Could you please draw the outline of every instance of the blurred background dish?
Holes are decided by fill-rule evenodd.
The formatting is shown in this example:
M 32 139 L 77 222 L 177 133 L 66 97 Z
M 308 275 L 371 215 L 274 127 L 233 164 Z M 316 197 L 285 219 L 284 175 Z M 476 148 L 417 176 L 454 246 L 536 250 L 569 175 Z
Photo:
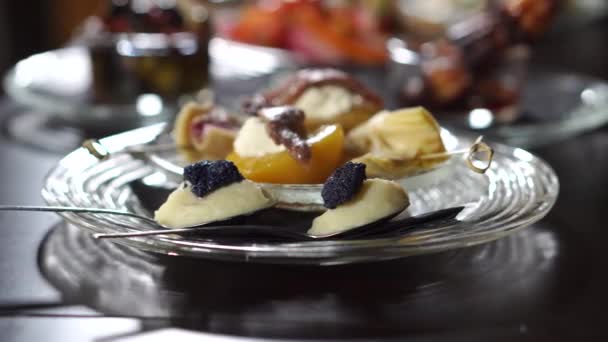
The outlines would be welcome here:
M 384 46 L 387 38 L 396 31 L 392 8 L 394 2 L 381 0 L 363 1 L 320 1 L 300 0 L 294 1 L 266 0 L 245 2 L 241 5 L 219 12 L 215 21 L 218 35 L 225 38 L 249 44 L 283 49 L 289 51 L 302 63 L 325 64 L 339 64 L 350 63 L 366 65 L 380 65 L 386 62 L 387 56 Z
M 133 89 L 123 92 L 120 88 L 95 84 L 107 82 L 95 77 L 93 57 L 85 46 L 71 46 L 34 55 L 21 61 L 6 73 L 4 80 L 4 91 L 19 103 L 44 113 L 50 113 L 63 120 L 65 124 L 85 129 L 92 133 L 118 132 L 126 129 L 164 121 L 172 119 L 179 110 L 180 106 L 190 100 L 205 101 L 209 95 L 207 86 L 194 88 L 189 92 L 183 92 L 173 89 L 171 96 L 163 96 L 162 92 L 140 92 Z M 209 72 L 216 80 L 220 79 L 225 82 L 215 82 L 214 97 L 220 102 L 235 107 L 239 105 L 234 97 L 235 93 L 243 95 L 252 93 L 267 84 L 269 75 L 280 70 L 293 69 L 297 65 L 281 51 L 259 47 L 246 46 L 219 38 L 214 38 L 209 43 L 209 53 L 213 61 Z M 205 75 L 207 71 L 201 73 L 183 68 L 182 73 Z M 124 70 L 107 71 L 127 78 Z M 251 62 L 243 64 L 240 57 L 246 53 Z M 113 83 L 130 87 L 119 79 L 114 79 Z M 102 89 L 108 89 L 117 95 L 111 95 Z
M 113 131 L 170 119 L 178 107 L 176 103 L 165 100 L 157 94 L 151 93 L 146 93 L 135 96 L 134 103 L 104 103 L 98 100 L 93 100 L 94 82 L 91 71 L 92 64 L 87 50 L 80 47 L 71 47 L 38 54 L 21 61 L 5 76 L 4 83 L 5 91 L 18 102 L 41 111 L 53 113 L 68 123 L 76 127 L 86 128 L 102 131 Z
M 5 91 L 21 104 L 45 114 L 46 119 L 41 119 L 41 129 L 56 129 L 58 123 L 83 130 L 86 135 L 97 136 L 171 119 L 185 99 L 196 99 L 199 90 L 213 88 L 217 102 L 236 109 L 240 98 L 270 85 L 278 72 L 294 70 L 305 65 L 336 65 L 359 78 L 380 93 L 391 107 L 423 104 L 439 116 L 442 123 L 463 129 L 484 129 L 484 133 L 507 142 L 533 144 L 533 140 L 520 137 L 531 129 L 519 130 L 520 124 L 561 122 L 574 111 L 587 113 L 577 129 L 560 130 L 559 138 L 590 129 L 604 122 L 603 105 L 582 100 L 580 90 L 562 94 L 570 98 L 568 106 L 552 106 L 550 115 L 528 115 L 532 110 L 525 105 L 544 88 L 537 82 L 548 79 L 527 73 L 530 59 L 534 59 L 534 49 L 526 39 L 512 38 L 513 46 L 504 50 L 489 67 L 460 70 L 461 77 L 474 79 L 471 87 L 466 83 L 438 81 L 434 83 L 445 95 L 452 90 L 454 99 L 443 104 L 428 98 L 429 75 L 419 57 L 420 49 L 439 52 L 436 65 L 450 56 L 442 56 L 448 42 L 462 50 L 462 54 L 474 65 L 484 65 L 496 55 L 488 48 L 498 44 L 491 32 L 502 32 L 508 26 L 496 13 L 517 5 L 519 0 L 490 1 L 480 0 L 420 1 L 324 1 L 302 0 L 286 2 L 277 0 L 255 1 L 149 0 L 127 1 L 97 1 L 85 6 L 65 0 L 52 9 L 66 11 L 72 14 L 55 34 L 57 40 L 62 39 L 70 47 L 34 55 L 18 63 L 5 77 Z M 601 2 L 544 0 L 539 3 L 549 6 L 546 15 L 529 20 L 539 32 L 551 27 L 550 34 L 559 35 L 563 30 L 606 13 L 606 6 Z M 578 81 L 585 83 L 603 98 L 594 81 L 587 79 Z M 486 122 L 479 121 L 488 110 L 493 114 Z M 558 3 L 561 15 L 551 19 Z M 555 77 L 575 77 L 561 73 Z
M 504 142 L 512 145 L 530 147 L 551 143 L 601 126 L 608 122 L 608 83 L 596 77 L 537 67 L 529 71 L 529 49 L 523 45 L 509 49 L 496 68 L 479 81 L 477 90 L 458 99 L 456 103 L 445 107 L 438 103 L 426 103 L 429 108 L 435 107 L 434 112 L 441 123 L 456 130 L 476 131 L 492 139 Z M 391 58 L 386 91 L 393 95 L 389 102 L 394 106 L 412 105 L 421 101 L 431 101 L 427 99 L 412 99 L 408 93 L 412 89 L 417 92 L 422 81 L 419 52 L 408 48 L 407 42 L 394 38 L 387 43 Z
M 191 1 L 111 1 L 100 5 L 100 15 L 88 17 L 73 33 L 65 48 L 34 55 L 18 63 L 5 77 L 4 85 L 7 93 L 20 103 L 44 112 L 50 112 L 58 116 L 70 125 L 99 132 L 117 131 L 170 119 L 183 101 L 197 97 L 199 91 L 208 87 L 209 79 L 208 45 L 211 35 L 209 12 L 204 5 Z

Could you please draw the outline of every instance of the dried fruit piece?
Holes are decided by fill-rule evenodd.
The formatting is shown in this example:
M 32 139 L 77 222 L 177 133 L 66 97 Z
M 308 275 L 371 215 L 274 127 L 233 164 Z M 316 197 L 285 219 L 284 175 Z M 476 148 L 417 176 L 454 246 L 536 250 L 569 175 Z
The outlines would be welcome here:
M 262 108 L 257 115 L 266 122 L 266 130 L 271 139 L 277 144 L 285 146 L 289 152 L 294 158 L 303 163 L 307 163 L 311 159 L 310 147 L 306 141 L 306 130 L 304 126 L 304 121 L 305 115 L 303 111 L 291 106 L 282 106 L 278 107 Z

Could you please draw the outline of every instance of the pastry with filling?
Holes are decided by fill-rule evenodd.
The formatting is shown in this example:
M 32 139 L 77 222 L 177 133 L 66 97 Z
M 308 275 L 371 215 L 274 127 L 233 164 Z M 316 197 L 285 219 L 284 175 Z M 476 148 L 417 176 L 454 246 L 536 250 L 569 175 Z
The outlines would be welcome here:
M 182 228 L 200 225 L 229 219 L 238 216 L 250 214 L 274 206 L 274 200 L 254 183 L 244 179 L 232 162 L 223 160 L 218 161 L 202 161 L 186 167 L 184 171 L 184 181 L 177 189 L 170 194 L 166 201 L 155 213 L 155 220 L 162 226 L 172 228 Z
M 371 91 L 364 85 L 344 72 L 333 69 L 304 69 L 296 73 L 280 86 L 274 89 L 255 95 L 244 104 L 244 111 L 251 115 L 257 115 L 259 110 L 266 107 L 290 105 L 302 110 L 306 113 L 305 125 L 308 130 L 313 130 L 328 124 L 340 124 L 346 132 L 368 119 L 383 108 L 382 99 Z
M 224 159 L 232 149 L 232 145 L 234 141 L 240 123 L 221 108 L 210 105 L 203 105 L 192 102 L 185 105 L 181 110 L 176 119 L 173 134 L 179 153 L 189 162 L 193 162 L 201 160 L 217 160 Z
M 395 179 L 415 174 L 423 170 L 431 168 L 446 160 L 446 150 L 440 135 L 440 127 L 431 114 L 425 109 L 421 107 L 414 107 L 391 111 L 380 112 L 368 121 L 349 132 L 346 139 L 346 146 L 347 154 L 354 157 L 353 161 L 367 164 L 367 176 L 391 179 Z
M 381 179 L 366 179 L 366 164 L 348 162 L 343 166 L 337 169 L 324 185 L 322 192 L 324 204 L 328 209 L 326 212 L 314 219 L 308 234 L 315 237 L 322 237 L 339 233 L 389 218 L 398 214 L 409 206 L 409 198 L 404 189 L 398 184 L 392 181 Z
M 257 116 L 252 117 L 245 121 L 234 142 L 234 151 L 227 156 L 227 160 L 232 161 L 246 178 L 257 182 L 268 183 L 293 184 L 316 184 L 324 182 L 340 164 L 343 155 L 344 135 L 342 128 L 338 125 L 323 126 L 311 134 L 307 134 L 304 125 L 304 113 L 300 110 L 291 106 L 261 108 Z

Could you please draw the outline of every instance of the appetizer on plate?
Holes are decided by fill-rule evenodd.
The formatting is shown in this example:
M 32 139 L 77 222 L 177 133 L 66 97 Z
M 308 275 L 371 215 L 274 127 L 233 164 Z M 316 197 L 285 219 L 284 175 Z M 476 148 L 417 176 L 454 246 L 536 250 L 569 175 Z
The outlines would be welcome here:
M 221 159 L 221 161 L 203 161 L 187 166 L 184 171 L 184 180 L 180 186 L 169 195 L 167 199 L 155 213 L 155 220 L 161 225 L 168 228 L 177 228 L 194 227 L 250 214 L 272 207 L 276 202 L 269 194 L 253 182 L 245 180 L 233 163 Z M 409 206 L 409 199 L 405 190 L 398 184 L 390 180 L 378 179 L 366 179 L 365 164 L 348 162 L 333 173 L 324 184 L 322 194 L 326 211 L 314 219 L 307 234 L 314 237 L 325 237 L 388 220 L 397 215 Z
M 446 160 L 446 150 L 440 135 L 440 127 L 429 111 L 421 107 L 402 109 L 390 112 L 385 111 L 376 115 L 365 123 L 353 130 L 347 135 L 346 142 L 348 153 L 357 156 L 353 161 L 367 164 L 367 174 L 371 177 L 377 177 L 393 179 L 407 176 L 432 167 Z
M 245 112 L 251 115 L 257 115 L 258 110 L 265 107 L 291 105 L 306 112 L 305 124 L 308 129 L 312 130 L 326 124 L 340 124 L 346 132 L 365 121 L 384 108 L 382 99 L 360 82 L 344 72 L 334 69 L 303 69 L 294 74 L 277 87 L 260 93 L 256 94 L 245 102 L 244 107 Z
M 311 227 L 308 231 L 308 235 L 321 237 L 338 233 L 392 218 L 404 210 L 409 206 L 409 199 L 405 190 L 397 182 L 381 179 L 366 179 L 366 168 L 365 164 L 349 162 L 336 170 L 323 186 L 322 195 L 327 211 L 314 219 Z
M 170 194 L 166 201 L 155 213 L 155 220 L 161 225 L 171 228 L 181 228 L 206 224 L 229 219 L 238 216 L 247 215 L 273 206 L 275 201 L 253 182 L 245 180 L 236 167 L 229 161 L 222 160 L 218 161 L 204 161 L 188 166 L 184 170 L 184 182 Z
M 204 160 L 215 160 L 224 159 L 232 150 L 232 146 L 240 123 L 235 117 L 230 115 L 224 110 L 219 107 L 211 105 L 202 105 L 191 102 L 185 105 L 178 114 L 176 119 L 173 133 L 175 142 L 181 155 L 189 162 Z
M 259 182 L 270 183 L 297 184 L 309 184 L 322 183 L 341 163 L 343 153 L 344 135 L 341 125 L 327 125 L 307 135 L 304 125 L 304 112 L 294 107 L 285 106 L 266 108 L 259 111 L 259 116 L 250 118 L 246 121 L 235 139 L 233 152 L 228 155 L 227 159 L 233 161 L 246 178 Z
M 243 122 L 218 107 L 207 105 L 188 104 L 180 112 L 175 123 L 174 138 L 181 154 L 188 161 L 224 159 L 233 162 L 244 177 L 259 183 L 320 185 L 344 162 L 352 160 L 366 165 L 368 176 L 389 179 L 398 179 L 419 173 L 434 167 L 447 159 L 447 153 L 441 137 L 439 126 L 431 114 L 422 107 L 407 108 L 394 111 L 382 111 L 382 101 L 366 87 L 343 72 L 331 69 L 306 69 L 298 72 L 279 87 L 253 96 L 246 103 L 244 110 L 251 116 Z

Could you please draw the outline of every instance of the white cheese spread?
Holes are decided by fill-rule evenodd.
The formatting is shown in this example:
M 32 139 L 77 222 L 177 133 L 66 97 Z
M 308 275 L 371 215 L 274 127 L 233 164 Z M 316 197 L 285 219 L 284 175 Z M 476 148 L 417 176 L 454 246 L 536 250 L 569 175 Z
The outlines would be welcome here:
M 404 189 L 396 183 L 391 181 L 380 179 L 370 179 L 365 180 L 359 192 L 349 201 L 333 209 L 329 209 L 323 214 L 314 219 L 312 226 L 307 233 L 312 236 L 323 236 L 348 230 L 374 222 L 402 211 L 409 206 L 409 199 Z
M 155 213 L 155 220 L 161 225 L 172 228 L 181 228 L 225 220 L 237 216 L 251 213 L 271 206 L 275 203 L 266 193 L 255 184 L 247 180 L 246 180 L 223 187 L 201 198 L 193 194 L 188 183 L 183 183 L 180 187 L 170 194 L 167 200 Z

